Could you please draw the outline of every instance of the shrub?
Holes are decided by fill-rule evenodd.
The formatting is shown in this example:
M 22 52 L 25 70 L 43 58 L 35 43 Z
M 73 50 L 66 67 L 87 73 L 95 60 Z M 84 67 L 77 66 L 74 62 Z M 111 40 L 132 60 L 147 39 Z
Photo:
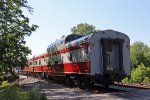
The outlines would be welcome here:
M 25 91 L 22 89 L 15 86 L 12 86 L 8 87 L 0 91 L 0 100 L 46 100 L 46 98 L 45 94 L 39 94 L 36 89 L 33 89 L 29 91 Z
M 123 79 L 122 82 L 123 83 L 129 83 L 130 81 L 131 80 L 127 77 Z
M 150 77 L 145 77 L 143 82 L 146 83 L 150 82 Z
M 0 100 L 28 100 L 28 93 L 17 87 L 13 86 L 9 87 L 8 87 L 5 89 L 0 91 Z
M 33 89 L 29 91 L 29 100 L 46 100 L 46 98 L 45 94 L 42 94 L 38 93 L 36 88 L 33 88 Z
M 144 83 L 150 82 L 150 68 L 149 67 L 145 67 L 144 64 L 140 64 L 139 66 L 138 64 L 138 67 L 134 69 L 132 69 L 131 74 L 131 79 L 126 78 L 122 80 L 123 83 L 127 83 L 131 82 L 135 83 L 139 83 L 146 82 Z
M 137 68 L 132 70 L 131 73 L 131 78 L 132 82 L 137 82 L 138 83 L 143 82 L 144 78 L 145 77 L 146 77 L 145 73 L 146 75 L 146 68 L 142 63 L 140 66 L 139 64 Z
M 0 85 L 0 89 L 3 89 L 11 85 L 7 82 L 9 81 L 3 81 Z

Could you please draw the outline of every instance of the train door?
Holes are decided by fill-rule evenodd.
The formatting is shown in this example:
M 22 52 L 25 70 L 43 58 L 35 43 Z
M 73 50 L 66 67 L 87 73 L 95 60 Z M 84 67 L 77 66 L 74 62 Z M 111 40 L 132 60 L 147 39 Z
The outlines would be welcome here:
M 104 72 L 107 73 L 114 73 L 122 71 L 123 65 L 123 55 L 122 57 L 123 53 L 122 55 L 123 51 L 123 40 L 117 39 L 102 39 L 102 43 L 103 59 L 103 64 Z

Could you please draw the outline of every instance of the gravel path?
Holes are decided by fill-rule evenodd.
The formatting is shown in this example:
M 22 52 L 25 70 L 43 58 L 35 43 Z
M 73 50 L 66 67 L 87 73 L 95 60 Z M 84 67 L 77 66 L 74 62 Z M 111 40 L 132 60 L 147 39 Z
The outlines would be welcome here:
M 130 92 L 123 92 L 101 93 L 92 92 L 87 90 L 83 90 L 78 88 L 72 88 L 62 85 L 64 84 L 59 84 L 52 82 L 48 82 L 44 80 L 36 78 L 29 77 L 20 82 L 20 85 L 22 85 L 29 88 L 34 87 L 38 89 L 41 93 L 45 93 L 47 97 L 48 100 L 131 100 L 129 99 L 136 100 L 150 100 L 148 94 L 150 93 L 149 89 L 147 92 L 146 90 L 146 95 L 142 97 L 137 94 L 138 93 L 136 89 L 136 93 Z M 143 90 L 141 91 L 145 93 L 145 91 Z

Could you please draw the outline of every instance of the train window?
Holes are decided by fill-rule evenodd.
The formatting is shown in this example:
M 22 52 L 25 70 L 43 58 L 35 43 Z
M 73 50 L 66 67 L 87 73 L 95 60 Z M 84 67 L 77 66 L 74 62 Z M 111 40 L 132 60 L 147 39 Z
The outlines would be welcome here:
M 47 63 L 47 59 L 45 59 L 46 64 Z
M 32 65 L 32 62 L 29 62 L 29 65 Z
M 88 53 L 88 44 L 85 44 L 85 53 Z
M 51 67 L 52 66 L 51 62 L 48 62 L 48 66 Z
M 65 43 L 67 43 L 80 38 L 86 35 L 82 35 L 72 34 L 70 35 L 68 35 L 65 40 Z
M 62 64 L 63 63 L 63 59 L 64 59 L 62 55 L 61 60 Z
M 70 53 L 70 61 L 72 61 L 72 53 Z
M 41 65 L 41 60 L 39 60 L 39 65 Z
M 57 69 L 58 65 L 58 61 L 55 61 L 55 66 Z
M 35 65 L 37 65 L 37 61 L 35 61 Z

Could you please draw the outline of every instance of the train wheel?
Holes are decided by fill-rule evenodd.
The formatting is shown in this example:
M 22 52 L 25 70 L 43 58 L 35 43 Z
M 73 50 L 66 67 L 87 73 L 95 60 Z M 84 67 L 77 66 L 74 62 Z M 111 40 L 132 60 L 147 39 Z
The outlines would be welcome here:
M 68 75 L 65 79 L 65 84 L 71 87 L 74 87 L 75 86 L 75 82 L 74 79 L 69 76 Z
M 109 88 L 110 84 L 110 82 L 105 82 L 102 84 L 105 88 Z
M 73 87 L 77 86 L 77 83 L 75 79 L 70 78 L 70 86 Z
M 90 82 L 89 88 L 94 87 L 95 82 L 96 81 L 92 80 Z
M 78 78 L 75 76 L 70 76 L 70 83 L 72 87 L 78 86 Z
M 79 87 L 83 89 L 91 87 L 90 86 L 90 80 L 87 78 L 84 77 L 80 79 L 79 82 Z
M 65 77 L 64 81 L 66 85 L 69 85 L 70 84 L 70 80 L 69 77 Z

